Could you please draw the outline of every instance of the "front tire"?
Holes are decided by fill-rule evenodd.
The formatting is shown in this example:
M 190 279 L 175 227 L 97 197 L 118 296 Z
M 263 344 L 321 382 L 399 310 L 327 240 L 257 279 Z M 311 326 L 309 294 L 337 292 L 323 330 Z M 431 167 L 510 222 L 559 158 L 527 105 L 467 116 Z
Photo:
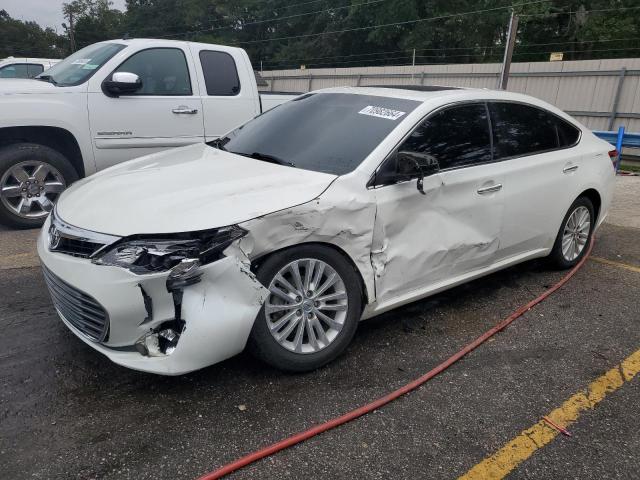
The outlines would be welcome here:
M 256 319 L 248 343 L 249 349 L 256 357 L 281 370 L 295 372 L 302 372 L 314 370 L 333 360 L 341 354 L 352 340 L 360 319 L 362 308 L 362 292 L 359 277 L 354 267 L 339 253 L 331 248 L 319 245 L 305 245 L 278 252 L 269 257 L 258 269 L 256 278 L 271 291 Z
M 595 225 L 595 216 L 593 204 L 589 198 L 585 197 L 578 197 L 571 206 L 564 218 L 556 239 L 551 253 L 549 257 L 553 264 L 560 269 L 569 269 L 576 265 L 584 256 L 589 249 L 592 238 Z
M 61 154 L 55 150 L 46 146 L 30 143 L 21 143 L 7 146 L 0 149 L 0 223 L 14 228 L 35 228 L 42 225 L 62 191 L 74 181 L 78 179 L 78 174 L 68 160 Z

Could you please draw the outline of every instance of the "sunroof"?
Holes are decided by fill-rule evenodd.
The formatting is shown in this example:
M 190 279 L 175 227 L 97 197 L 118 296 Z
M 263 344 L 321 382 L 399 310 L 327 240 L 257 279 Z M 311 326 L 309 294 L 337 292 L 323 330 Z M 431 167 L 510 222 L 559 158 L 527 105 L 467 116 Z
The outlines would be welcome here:
M 446 86 L 431 86 L 409 85 L 366 85 L 365 87 L 379 88 L 400 89 L 407 90 L 428 92 L 450 90 L 456 90 L 461 89 L 460 87 Z

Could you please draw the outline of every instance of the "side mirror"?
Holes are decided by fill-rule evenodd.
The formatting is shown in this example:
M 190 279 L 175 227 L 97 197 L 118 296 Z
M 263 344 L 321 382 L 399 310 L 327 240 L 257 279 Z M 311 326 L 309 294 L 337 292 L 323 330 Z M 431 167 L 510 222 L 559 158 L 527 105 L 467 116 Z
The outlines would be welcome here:
M 424 177 L 432 175 L 439 172 L 440 168 L 437 159 L 431 155 L 405 151 L 401 151 L 396 154 L 396 169 L 398 177 L 409 179 L 417 178 L 417 189 L 423 194 L 425 194 L 424 187 Z
M 121 95 L 130 94 L 139 90 L 142 86 L 142 82 L 137 74 L 126 72 L 117 72 L 112 75 L 111 80 L 105 80 L 102 84 L 102 91 L 108 96 L 117 98 Z

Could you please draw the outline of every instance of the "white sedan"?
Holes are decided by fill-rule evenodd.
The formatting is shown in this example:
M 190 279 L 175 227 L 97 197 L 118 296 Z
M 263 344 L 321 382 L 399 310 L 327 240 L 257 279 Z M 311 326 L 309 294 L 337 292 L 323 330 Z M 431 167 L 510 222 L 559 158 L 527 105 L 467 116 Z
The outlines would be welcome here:
M 565 113 L 546 103 L 524 95 L 498 91 L 438 87 L 412 88 L 333 88 L 305 94 L 254 119 L 214 142 L 166 151 L 115 166 L 76 183 L 62 194 L 37 243 L 48 287 L 59 316 L 74 334 L 118 364 L 148 372 L 175 375 L 199 369 L 233 356 L 247 347 L 259 358 L 282 370 L 311 371 L 336 358 L 352 340 L 359 321 L 509 266 L 537 257 L 549 257 L 559 268 L 573 267 L 585 254 L 595 228 L 604 220 L 611 201 L 617 157 L 615 150 Z

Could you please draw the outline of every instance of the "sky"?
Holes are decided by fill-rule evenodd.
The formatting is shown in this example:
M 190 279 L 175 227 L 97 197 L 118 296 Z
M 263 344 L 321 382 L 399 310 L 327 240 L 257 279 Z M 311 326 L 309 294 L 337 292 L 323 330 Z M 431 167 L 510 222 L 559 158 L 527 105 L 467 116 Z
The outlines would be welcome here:
M 62 14 L 62 4 L 70 0 L 2 0 L 0 3 L 0 8 L 5 10 L 14 18 L 25 21 L 35 21 L 43 27 L 51 27 L 59 33 L 63 32 L 61 24 L 65 21 Z M 113 8 L 124 10 L 125 0 L 112 0 L 113 4 Z

